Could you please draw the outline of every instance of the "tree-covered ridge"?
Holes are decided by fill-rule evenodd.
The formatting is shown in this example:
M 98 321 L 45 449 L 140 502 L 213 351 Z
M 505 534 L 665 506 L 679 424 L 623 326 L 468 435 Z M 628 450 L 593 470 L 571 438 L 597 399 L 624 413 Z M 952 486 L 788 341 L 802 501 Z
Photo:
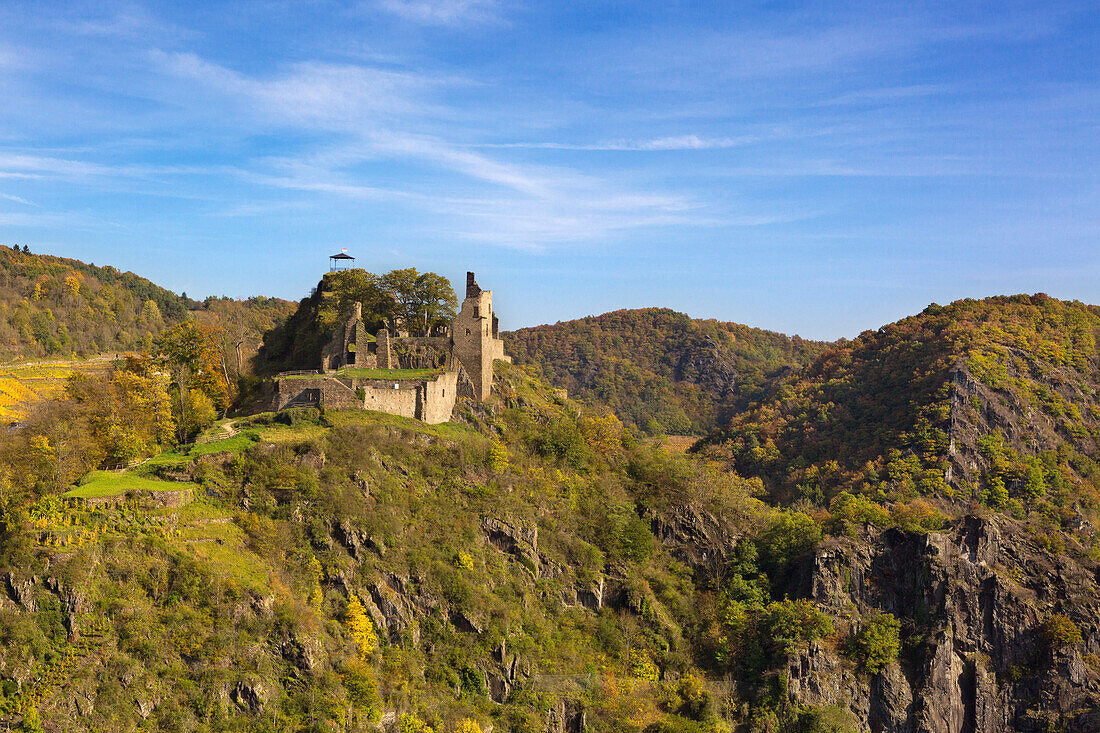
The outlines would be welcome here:
M 833 506 L 833 513 L 880 517 L 859 496 L 886 507 L 924 497 L 955 504 L 979 503 L 1026 517 L 1029 511 L 1041 513 L 1056 525 L 1096 505 L 1100 474 L 1095 463 L 1100 425 L 1100 369 L 1096 349 L 1100 309 L 1077 302 L 1063 302 L 1041 294 L 958 301 L 947 306 L 931 305 L 922 313 L 842 343 L 779 385 L 772 396 L 733 419 L 728 427 L 707 438 L 706 454 L 729 459 L 740 473 L 762 477 L 776 500 Z
M 137 275 L 107 266 L 101 267 L 71 259 L 0 247 L 0 358 L 89 356 L 102 353 L 150 350 L 157 335 L 167 327 L 193 316 L 227 326 L 254 350 L 262 333 L 289 315 L 290 302 L 267 298 L 255 298 L 243 301 L 212 297 L 201 303 L 164 289 Z
M 805 365 L 825 348 L 824 344 L 738 324 L 695 319 L 668 309 L 619 310 L 599 316 L 524 329 L 505 334 L 507 352 L 519 363 L 536 365 L 548 381 L 565 387 L 578 398 L 610 406 L 620 418 L 639 427 L 673 433 L 701 432 L 714 427 L 746 400 L 759 396 L 769 378 L 788 367 Z

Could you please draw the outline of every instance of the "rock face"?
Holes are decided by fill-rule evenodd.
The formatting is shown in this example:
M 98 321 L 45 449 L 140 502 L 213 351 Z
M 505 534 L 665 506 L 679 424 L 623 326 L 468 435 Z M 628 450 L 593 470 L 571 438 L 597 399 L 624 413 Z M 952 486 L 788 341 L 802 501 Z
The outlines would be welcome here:
M 849 708 L 867 731 L 898 733 L 958 733 L 1006 731 L 1100 731 L 1100 596 L 1096 564 L 1090 560 L 1051 555 L 1033 542 L 1019 524 L 1004 518 L 963 517 L 945 532 L 923 535 L 891 530 L 854 539 L 835 537 L 822 546 L 792 584 L 791 591 L 809 596 L 839 618 L 839 637 L 858 625 L 860 616 L 877 611 L 890 612 L 901 620 L 902 656 L 874 677 L 860 672 L 836 649 L 817 643 L 789 661 L 790 691 L 801 703 Z M 1084 641 L 1059 647 L 1041 634 L 1043 622 L 1060 613 L 1079 627 Z

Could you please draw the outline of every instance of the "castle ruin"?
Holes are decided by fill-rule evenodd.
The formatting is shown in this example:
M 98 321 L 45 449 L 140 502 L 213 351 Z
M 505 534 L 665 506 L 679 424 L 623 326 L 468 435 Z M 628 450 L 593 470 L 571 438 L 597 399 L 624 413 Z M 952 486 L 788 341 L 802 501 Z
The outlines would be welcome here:
M 482 402 L 490 396 L 493 382 L 493 361 L 500 360 L 510 363 L 499 334 L 499 323 L 492 307 L 492 292 L 479 288 L 473 272 L 468 271 L 465 298 L 449 329 L 422 338 L 395 334 L 385 327 L 373 335 L 368 333 L 362 319 L 362 306 L 357 302 L 322 350 L 320 369 L 315 372 L 293 372 L 280 374 L 276 380 L 275 411 L 297 406 L 321 406 L 333 409 L 368 409 L 418 419 L 430 424 L 448 422 L 459 394 Z

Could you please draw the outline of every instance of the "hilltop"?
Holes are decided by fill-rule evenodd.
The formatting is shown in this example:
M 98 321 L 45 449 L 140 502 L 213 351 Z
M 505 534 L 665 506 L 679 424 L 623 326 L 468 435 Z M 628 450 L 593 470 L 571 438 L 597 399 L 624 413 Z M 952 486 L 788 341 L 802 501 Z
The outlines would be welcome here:
M 522 329 L 503 334 L 509 354 L 520 364 L 534 365 L 548 382 L 567 388 L 570 394 L 580 399 L 609 406 L 621 420 L 645 429 L 673 434 L 702 433 L 719 425 L 750 401 L 759 398 L 772 378 L 810 362 L 829 345 L 734 323 L 694 319 L 669 309 L 648 308 L 616 311 L 599 316 Z
M 882 504 L 924 495 L 959 507 L 971 502 L 1021 513 L 1050 501 L 1070 512 L 1074 506 L 1096 506 L 1097 438 L 1100 432 L 1100 365 L 1095 346 L 1100 327 L 1100 307 L 1056 300 L 1042 294 L 959 301 L 946 306 L 932 305 L 918 315 L 864 334 L 819 356 L 809 367 L 784 379 L 766 401 L 733 417 L 727 427 L 707 437 L 706 455 L 727 457 L 740 473 L 762 477 L 777 501 L 827 504 L 842 492 L 864 495 Z

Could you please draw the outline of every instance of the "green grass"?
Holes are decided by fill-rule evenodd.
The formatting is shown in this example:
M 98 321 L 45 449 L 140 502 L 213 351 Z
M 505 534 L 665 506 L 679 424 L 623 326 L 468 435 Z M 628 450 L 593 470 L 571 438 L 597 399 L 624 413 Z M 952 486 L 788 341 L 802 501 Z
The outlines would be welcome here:
M 454 423 L 445 423 L 433 425 L 429 425 L 413 418 L 409 418 L 371 410 L 327 410 L 325 414 L 326 419 L 334 426 L 357 425 L 392 425 L 401 427 L 425 434 L 448 438 L 455 438 L 481 435 L 471 426 Z
M 271 579 L 277 575 L 269 564 L 249 550 L 246 545 L 247 535 L 233 522 L 181 527 L 179 536 L 168 540 L 169 545 L 176 550 L 187 554 L 206 565 L 210 571 L 222 577 L 231 578 L 242 586 L 266 595 L 271 593 Z
M 437 369 L 375 369 L 347 367 L 338 371 L 337 376 L 370 379 L 423 379 L 435 377 L 441 372 Z
M 188 482 L 171 482 L 154 479 L 131 473 L 116 473 L 104 471 L 93 471 L 83 478 L 79 485 L 65 493 L 64 497 L 79 498 L 90 498 L 122 495 L 132 490 L 165 491 L 198 488 L 196 484 Z
M 248 431 L 220 440 L 195 445 L 187 452 L 187 456 L 192 458 L 204 455 L 224 452 L 241 453 L 254 445 L 261 439 L 257 431 Z

